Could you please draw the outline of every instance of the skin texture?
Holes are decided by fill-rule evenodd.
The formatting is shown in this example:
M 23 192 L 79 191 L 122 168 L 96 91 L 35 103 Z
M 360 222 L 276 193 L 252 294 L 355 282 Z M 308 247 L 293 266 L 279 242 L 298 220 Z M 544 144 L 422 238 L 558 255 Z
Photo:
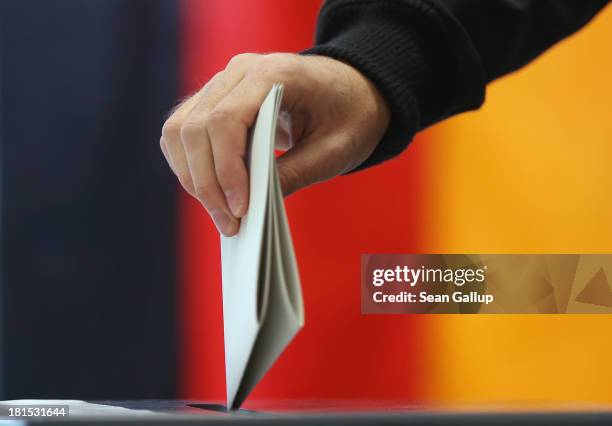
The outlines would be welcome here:
M 184 189 L 200 201 L 212 218 L 219 231 L 228 237 L 238 233 L 240 218 L 247 212 L 249 184 L 245 160 L 248 131 L 253 124 L 260 106 L 274 83 L 280 82 L 285 85 L 276 147 L 287 150 L 276 160 L 283 193 L 287 195 L 312 184 L 326 180 L 351 170 L 368 158 L 382 137 L 389 123 L 390 112 L 386 103 L 374 85 L 355 69 L 345 63 L 326 57 L 276 53 L 267 55 L 249 54 L 237 55 L 200 90 L 177 107 L 163 126 L 160 147 L 168 163 Z

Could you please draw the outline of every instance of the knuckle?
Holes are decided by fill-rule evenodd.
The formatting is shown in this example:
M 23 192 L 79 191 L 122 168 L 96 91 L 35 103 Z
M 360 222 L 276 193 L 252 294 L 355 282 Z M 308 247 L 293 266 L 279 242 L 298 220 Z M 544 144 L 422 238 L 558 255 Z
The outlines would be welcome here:
M 162 129 L 162 136 L 167 139 L 174 139 L 180 135 L 182 123 L 178 120 L 171 117 L 163 124 Z
M 232 118 L 232 114 L 228 111 L 223 109 L 213 109 L 207 117 L 206 120 L 206 124 L 209 129 L 217 129 L 227 125 Z
M 275 74 L 281 77 L 288 77 L 296 73 L 300 69 L 302 62 L 297 55 L 275 53 L 269 55 L 270 66 L 274 69 Z
M 253 60 L 254 57 L 258 56 L 258 55 L 251 53 L 242 53 L 232 57 L 229 61 L 226 68 L 229 69 L 239 67 L 252 60 Z
M 248 71 L 250 77 L 257 81 L 268 84 L 280 81 L 285 81 L 291 78 L 300 72 L 302 65 L 301 59 L 295 55 L 276 53 L 263 56 L 252 65 Z
M 274 69 L 273 65 L 270 60 L 263 57 L 250 67 L 248 71 L 249 76 L 254 80 L 258 81 L 267 82 L 273 80 L 273 74 Z
M 286 55 L 281 53 L 273 52 L 275 53 L 270 53 L 263 55 L 262 54 L 261 60 L 262 62 L 270 64 L 275 64 L 282 61 L 285 57 Z
M 335 141 L 330 143 L 328 146 L 328 154 L 329 158 L 333 158 L 339 160 L 343 160 L 351 149 L 353 147 L 356 145 L 356 140 L 353 138 L 349 138 L 345 141 L 339 142 Z
M 198 184 L 194 187 L 194 191 L 195 195 L 198 199 L 204 203 L 206 203 L 210 200 L 212 199 L 213 193 L 213 189 L 211 185 L 209 184 L 204 183 L 202 184 Z
M 244 132 L 249 125 L 248 120 L 245 116 L 245 112 L 238 106 L 228 106 L 215 109 L 207 116 L 207 130 L 210 137 L 210 143 L 213 145 L 223 144 L 225 147 L 229 146 L 231 153 L 237 151 L 242 152 L 246 143 Z
M 186 148 L 190 147 L 194 144 L 198 142 L 198 136 L 202 135 L 205 130 L 204 126 L 201 123 L 187 122 L 181 126 L 180 131 L 180 137 L 183 144 Z
M 228 86 L 227 75 L 226 71 L 223 70 L 216 73 L 203 87 L 200 92 L 202 97 L 201 99 L 213 93 L 226 90 Z

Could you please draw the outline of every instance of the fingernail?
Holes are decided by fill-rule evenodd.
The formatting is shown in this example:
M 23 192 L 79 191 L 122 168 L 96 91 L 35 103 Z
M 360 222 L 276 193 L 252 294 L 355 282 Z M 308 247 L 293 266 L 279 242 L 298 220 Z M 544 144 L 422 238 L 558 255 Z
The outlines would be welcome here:
M 224 235 L 228 236 L 233 235 L 236 231 L 237 221 L 231 218 L 222 211 L 218 210 L 211 213 L 214 222 L 218 230 Z
M 237 193 L 233 191 L 229 190 L 225 192 L 225 196 L 229 207 L 231 211 L 234 216 L 239 217 L 243 216 L 244 212 L 243 211 L 243 203 L 239 198 Z

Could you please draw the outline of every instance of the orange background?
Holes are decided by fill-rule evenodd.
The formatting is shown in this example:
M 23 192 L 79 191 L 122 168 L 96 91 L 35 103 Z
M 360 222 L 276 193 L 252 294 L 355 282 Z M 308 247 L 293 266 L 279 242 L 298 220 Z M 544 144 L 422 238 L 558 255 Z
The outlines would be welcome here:
M 360 253 L 476 252 L 499 253 L 612 252 L 612 171 L 609 166 L 612 152 L 612 61 L 609 43 L 612 38 L 612 10 L 608 9 L 578 35 L 567 40 L 524 69 L 489 86 L 486 105 L 479 111 L 456 117 L 419 135 L 404 155 L 386 165 L 307 189 L 286 199 L 302 279 L 307 325 L 254 392 L 252 398 L 386 399 L 447 404 L 517 400 L 542 401 L 612 401 L 612 339 L 607 338 L 612 319 L 606 316 L 361 316 L 360 311 L 359 278 Z M 310 46 L 319 2 L 268 0 L 255 2 L 183 0 L 183 86 L 185 94 L 196 90 L 234 55 L 241 52 L 299 51 Z M 180 206 L 181 324 L 181 396 L 188 398 L 225 399 L 221 310 L 219 240 L 212 224 L 199 205 L 183 195 Z
M 425 144 L 430 155 L 425 178 L 429 200 L 423 207 L 430 221 L 425 239 L 425 250 L 434 252 L 505 253 L 612 253 L 612 8 L 608 7 L 582 31 L 559 44 L 522 70 L 489 85 L 486 104 L 481 110 L 454 118 L 428 131 Z M 612 402 L 612 317 L 605 315 L 512 316 L 434 317 L 429 325 L 440 331 L 431 335 L 436 367 L 431 369 L 431 397 L 440 402 L 483 402 L 515 400 Z

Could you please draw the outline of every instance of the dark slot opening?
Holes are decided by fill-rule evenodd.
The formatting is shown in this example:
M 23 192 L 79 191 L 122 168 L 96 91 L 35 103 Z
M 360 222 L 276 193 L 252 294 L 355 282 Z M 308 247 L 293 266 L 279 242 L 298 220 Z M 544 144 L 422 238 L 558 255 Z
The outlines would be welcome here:
M 187 404 L 187 406 L 199 409 L 226 413 L 230 412 L 239 413 L 257 413 L 257 411 L 242 409 L 231 411 L 229 411 L 225 405 L 219 404 L 215 404 L 197 403 L 195 404 Z

